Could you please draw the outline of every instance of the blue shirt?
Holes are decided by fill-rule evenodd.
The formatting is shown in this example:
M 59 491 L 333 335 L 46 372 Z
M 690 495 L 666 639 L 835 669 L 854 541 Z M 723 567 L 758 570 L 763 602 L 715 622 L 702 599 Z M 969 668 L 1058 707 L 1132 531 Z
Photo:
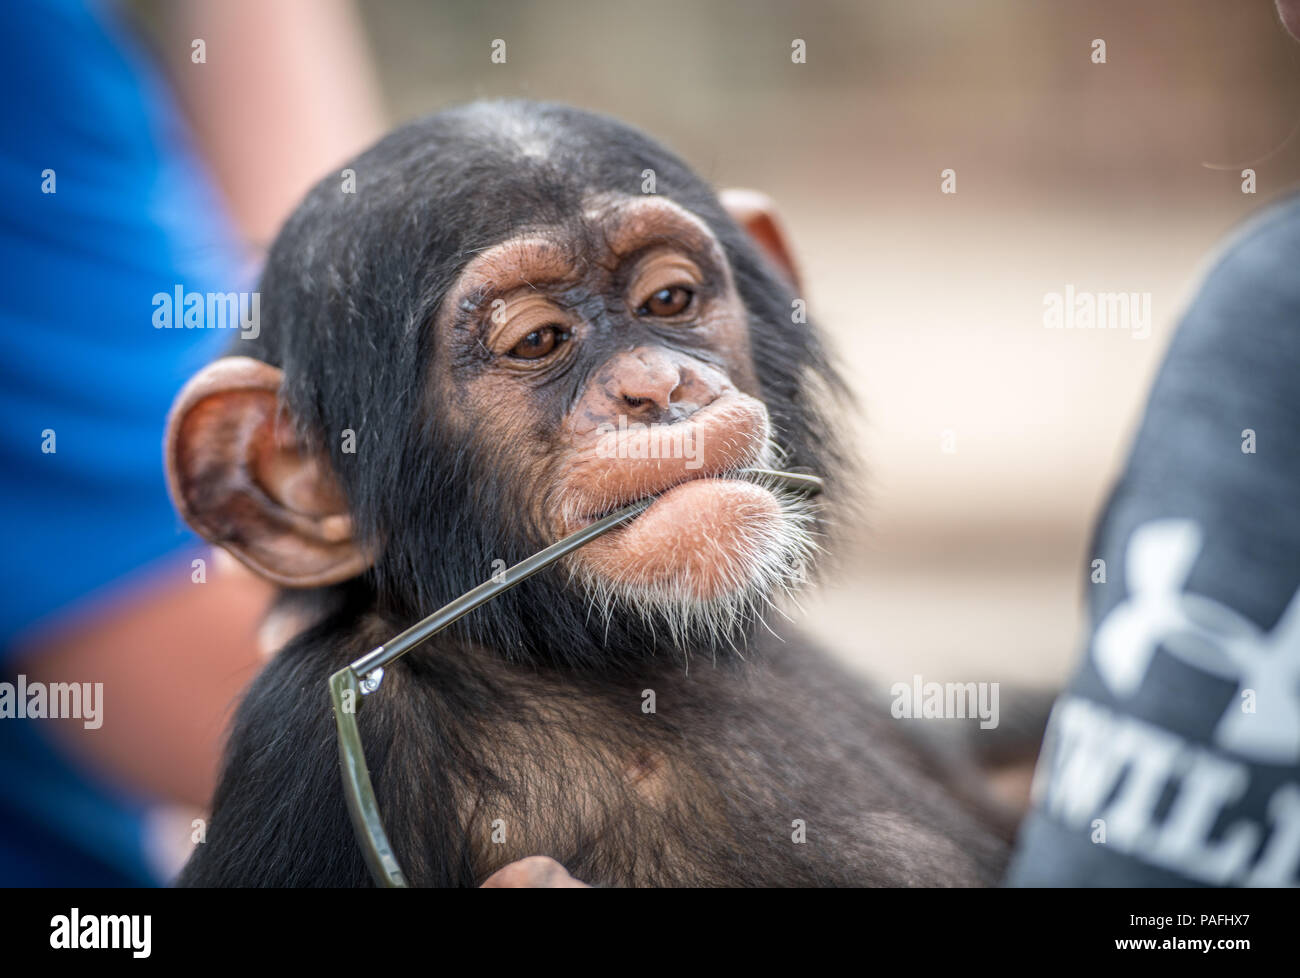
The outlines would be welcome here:
M 64 616 L 69 607 L 148 564 L 197 547 L 170 505 L 162 471 L 161 443 L 166 412 L 179 386 L 229 340 L 229 330 L 155 329 L 153 296 L 181 286 L 191 293 L 245 289 L 238 248 L 165 83 L 111 5 L 79 0 L 16 4 L 5 10 L 7 49 L 0 63 L 0 123 L 6 135 L 0 157 L 5 203 L 0 213 L 0 268 L 7 270 L 0 298 L 0 539 L 0 621 L 6 681 L 13 681 L 15 638 Z M 77 769 L 48 743 L 40 722 L 0 718 L 0 884 L 146 884 L 156 881 L 142 850 L 141 816 L 146 802 Z

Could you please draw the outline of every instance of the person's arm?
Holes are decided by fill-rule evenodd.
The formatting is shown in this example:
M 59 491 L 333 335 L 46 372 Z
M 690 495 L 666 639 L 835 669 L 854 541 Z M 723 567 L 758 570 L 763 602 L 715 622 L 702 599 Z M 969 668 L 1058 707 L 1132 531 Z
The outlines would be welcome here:
M 272 589 L 248 575 L 211 560 L 207 584 L 194 584 L 183 562 L 172 575 L 124 586 L 115 602 L 97 601 L 59 613 L 67 624 L 28 640 L 15 654 L 16 667 L 34 681 L 104 682 L 106 728 L 87 730 L 80 721 L 49 721 L 59 737 L 78 756 L 158 798 L 206 806 L 213 790 L 225 720 L 262 661 L 256 638 Z M 202 150 L 242 231 L 254 244 L 265 245 L 302 193 L 331 166 L 362 147 L 382 130 L 382 114 L 365 44 L 354 12 L 347 0 L 283 0 L 270 4 L 249 0 L 191 0 L 162 10 L 163 53 Z M 192 40 L 204 40 L 206 64 L 191 61 Z
M 20 650 L 16 666 L 30 681 L 103 683 L 102 726 L 88 729 L 81 719 L 47 720 L 48 728 L 76 755 L 150 795 L 196 806 L 208 804 L 215 782 L 220 746 L 230 711 L 262 661 L 255 638 L 270 595 L 269 586 L 239 571 L 223 572 L 212 561 L 207 583 L 193 584 L 188 563 L 174 562 L 169 577 L 152 579 L 147 586 L 133 586 L 122 600 L 69 616 L 69 626 Z
M 255 245 L 266 246 L 305 191 L 328 171 L 374 141 L 385 128 L 380 96 L 359 18 L 349 0 L 190 0 L 166 7 L 162 26 L 171 76 L 196 131 L 201 148 L 225 194 L 238 225 Z M 204 41 L 206 63 L 192 62 L 193 40 Z

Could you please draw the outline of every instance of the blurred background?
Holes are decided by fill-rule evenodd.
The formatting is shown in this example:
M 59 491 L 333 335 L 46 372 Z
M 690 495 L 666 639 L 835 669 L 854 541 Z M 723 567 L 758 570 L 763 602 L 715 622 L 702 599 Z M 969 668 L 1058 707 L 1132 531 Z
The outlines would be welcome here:
M 1280 29 L 1272 0 L 1105 0 L 1051 4 L 1027 0 L 879 0 L 875 2 L 429 3 L 374 0 L 358 4 L 389 112 L 398 121 L 470 98 L 517 95 L 565 101 L 616 115 L 665 141 L 716 185 L 756 186 L 776 198 L 798 250 L 812 312 L 829 334 L 862 404 L 853 432 L 867 471 L 865 522 L 836 546 L 842 567 L 805 607 L 806 623 L 849 660 L 891 681 L 920 672 L 946 681 L 982 677 L 1050 683 L 1061 682 L 1075 653 L 1090 527 L 1124 454 L 1154 368 L 1215 244 L 1244 218 L 1295 187 L 1300 174 L 1300 48 Z M 1152 333 L 1143 341 L 1124 331 L 1044 329 L 1043 294 L 1075 290 L 1151 293 Z M 940 194 L 940 170 L 956 170 L 957 194 Z M 1245 164 L 1257 170 L 1257 195 L 1240 192 Z M 507 64 L 488 63 L 494 38 L 507 41 Z M 807 41 L 807 63 L 791 63 L 791 41 Z M 1096 38 L 1106 41 L 1106 64 L 1091 62 Z
M 200 551 L 167 505 L 157 451 L 167 402 L 204 350 L 169 357 L 133 425 L 136 487 L 115 483 L 126 499 L 149 498 L 138 525 L 110 505 L 76 446 L 76 425 L 112 410 L 117 394 L 81 402 L 52 383 L 49 403 L 83 411 L 60 426 L 63 496 L 47 490 L 51 461 L 30 458 L 41 415 L 31 374 L 80 300 L 112 346 L 93 347 L 93 360 L 126 355 L 126 377 L 177 338 L 153 330 L 149 295 L 179 282 L 249 288 L 264 247 L 307 187 L 394 124 L 465 100 L 506 95 L 558 100 L 615 115 L 661 139 L 717 186 L 753 186 L 776 198 L 802 265 L 806 295 L 861 403 L 845 425 L 864 464 L 863 514 L 833 542 L 837 568 L 795 615 L 850 664 L 886 684 L 913 676 L 1056 686 L 1067 676 L 1078 640 L 1091 526 L 1122 461 L 1160 354 L 1214 251 L 1238 223 L 1294 189 L 1300 176 L 1300 49 L 1280 28 L 1272 0 L 1092 0 L 1076 3 L 1000 0 L 566 2 L 562 0 L 181 0 L 45 0 L 14 13 L 24 49 L 5 66 L 7 89 L 29 93 L 11 106 L 2 170 L 13 186 L 0 239 L 19 285 L 32 276 L 30 309 L 12 291 L 1 312 L 43 343 L 5 358 L 13 424 L 5 448 L 7 533 L 35 524 L 30 555 L 15 545 L 4 567 L 6 669 L 43 679 L 104 680 L 113 715 L 95 735 L 52 721 L 19 745 L 8 724 L 0 749 L 0 866 L 18 881 L 77 882 L 126 878 L 164 880 L 180 863 L 213 780 L 222 732 L 239 692 L 260 665 L 256 634 L 268 593 L 215 561 L 209 589 L 191 587 L 190 556 Z M 1044 329 L 1044 294 L 1074 291 L 1150 293 L 1151 332 Z M 138 277 L 117 304 L 87 284 L 84 267 L 111 273 L 117 261 Z M 34 192 L 44 166 L 60 167 L 59 217 Z M 75 512 L 96 530 L 67 519 L 68 552 L 52 555 L 48 526 Z M 165 238 L 148 268 L 132 243 L 157 230 Z M 101 803 L 124 816 L 111 860 Z M 157 533 L 137 549 L 106 543 L 109 524 L 138 545 L 147 522 Z M 107 221 L 105 207 L 118 206 L 140 191 L 129 220 Z M 49 852 L 75 852 L 62 875 L 51 875 Z M 1254 168 L 1258 193 L 1242 193 L 1242 168 Z M 956 194 L 939 192 L 943 170 L 956 171 Z M 74 251 L 85 264 L 75 278 L 61 263 Z M 103 440 L 127 464 L 122 433 Z M 493 40 L 506 41 L 506 63 L 492 63 Z M 226 272 L 199 274 L 219 250 Z M 791 62 L 793 40 L 806 42 L 806 63 Z M 64 506 L 41 524 L 32 506 Z M 185 180 L 214 190 L 177 195 Z M 68 567 L 89 568 L 73 586 Z

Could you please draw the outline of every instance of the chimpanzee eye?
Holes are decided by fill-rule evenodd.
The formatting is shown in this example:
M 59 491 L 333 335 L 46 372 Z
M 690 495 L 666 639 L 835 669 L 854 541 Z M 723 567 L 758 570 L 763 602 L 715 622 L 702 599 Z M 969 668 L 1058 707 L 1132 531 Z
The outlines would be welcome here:
M 691 290 L 681 286 L 673 286 L 661 289 L 656 292 L 636 311 L 638 315 L 648 315 L 658 317 L 669 317 L 677 315 L 685 311 L 691 304 L 694 294 Z
M 531 332 L 509 351 L 511 356 L 522 359 L 539 359 L 548 355 L 570 338 L 570 333 L 559 325 L 548 325 Z

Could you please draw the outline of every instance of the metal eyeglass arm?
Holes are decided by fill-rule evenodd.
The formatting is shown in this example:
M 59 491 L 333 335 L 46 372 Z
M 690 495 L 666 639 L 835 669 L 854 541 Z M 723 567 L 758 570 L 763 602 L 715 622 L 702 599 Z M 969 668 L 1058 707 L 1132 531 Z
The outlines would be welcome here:
M 404 887 L 408 885 L 385 833 L 365 759 L 356 716 L 362 699 L 379 688 L 384 667 L 465 615 L 646 509 L 655 499 L 649 498 L 638 501 L 585 527 L 507 569 L 502 574 L 470 590 L 411 627 L 333 674 L 328 681 L 336 724 L 343 786 L 347 807 L 368 869 L 377 885 L 385 887 Z M 788 489 L 814 495 L 822 491 L 823 483 L 819 477 L 800 473 L 751 468 L 741 473 L 771 482 Z

